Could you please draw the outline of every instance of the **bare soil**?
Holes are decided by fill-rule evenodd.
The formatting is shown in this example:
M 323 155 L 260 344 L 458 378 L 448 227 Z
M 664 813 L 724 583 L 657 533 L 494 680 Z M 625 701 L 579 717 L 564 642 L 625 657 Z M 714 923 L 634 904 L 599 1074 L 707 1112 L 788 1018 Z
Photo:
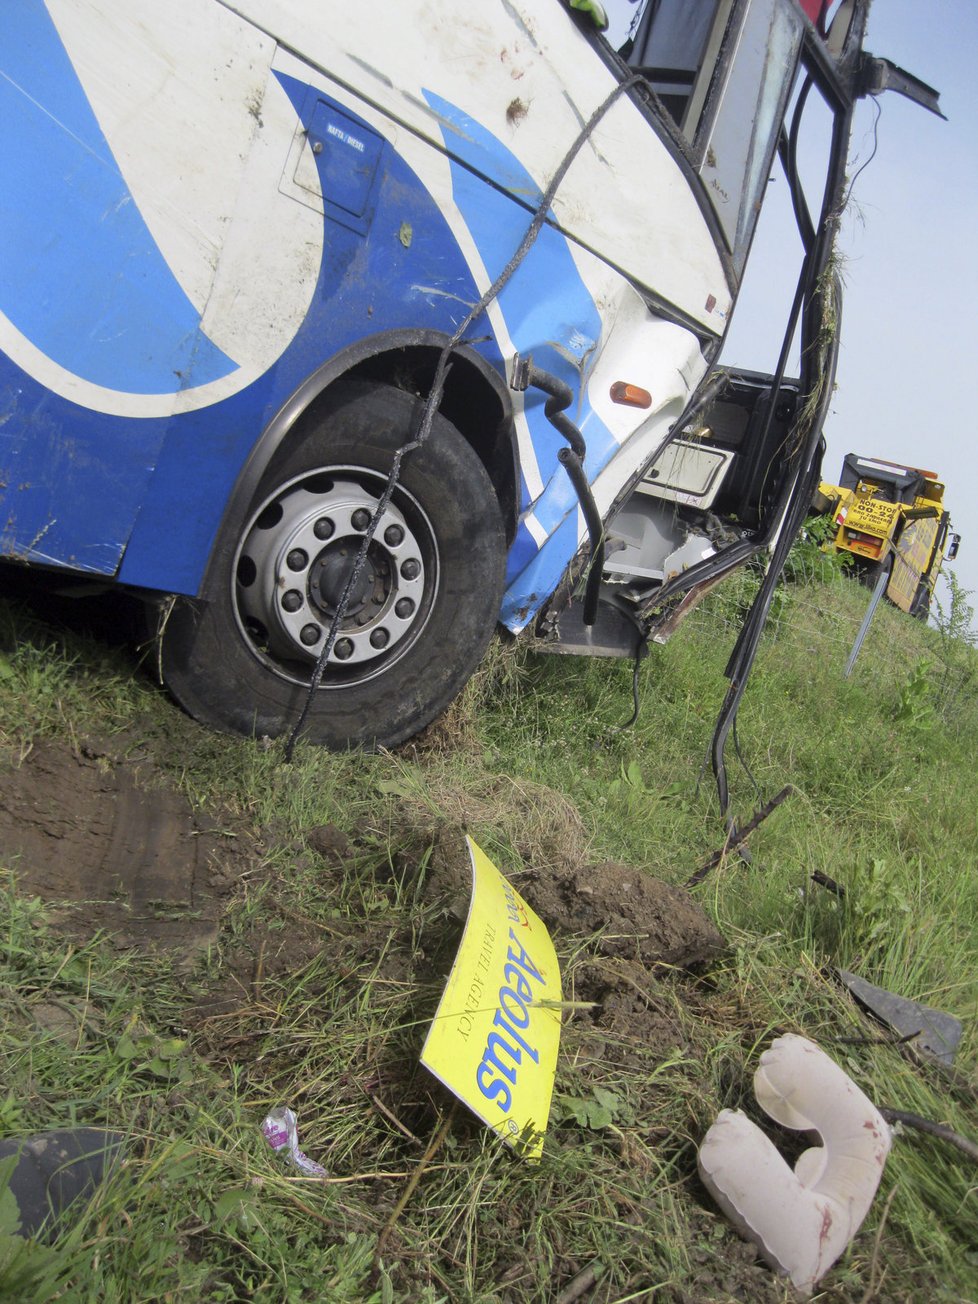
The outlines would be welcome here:
M 73 750 L 54 740 L 37 741 L 25 756 L 0 757 L 0 846 L 22 892 L 40 897 L 50 906 L 52 923 L 67 935 L 84 939 L 102 931 L 120 948 L 165 949 L 188 961 L 217 941 L 229 900 L 243 875 L 254 868 L 262 851 L 230 817 L 218 820 L 195 811 L 154 762 L 147 744 L 121 737 L 110 741 L 84 740 Z M 545 872 L 529 869 L 517 887 L 533 908 L 554 932 L 592 936 L 596 953 L 610 962 L 594 968 L 588 985 L 629 992 L 635 971 L 647 972 L 660 965 L 685 968 L 708 962 L 722 951 L 723 941 L 712 922 L 686 892 L 655 879 L 643 869 L 614 862 L 575 864 L 560 862 Z M 459 923 L 464 920 L 470 885 L 468 854 L 461 834 L 440 837 L 424 886 L 428 902 L 446 901 Z M 300 929 L 282 930 L 280 920 L 271 934 L 252 939 L 252 947 L 264 943 L 266 973 L 309 962 L 315 941 Z M 326 867 L 340 865 L 360 850 L 340 829 L 329 826 L 307 830 L 297 854 L 310 854 Z M 420 831 L 405 829 L 401 836 L 407 860 Z
M 243 872 L 254 864 L 254 852 L 245 837 L 192 810 L 186 799 L 167 782 L 147 754 L 123 755 L 119 739 L 110 745 L 88 740 L 74 751 L 54 741 L 37 741 L 24 757 L 6 755 L 0 762 L 0 847 L 22 893 L 39 897 L 49 904 L 51 922 L 68 937 L 86 939 L 101 931 L 119 948 L 164 949 L 186 964 L 217 940 L 229 895 Z
M 675 1016 L 672 1003 L 663 992 L 661 979 L 667 972 L 697 970 L 721 954 L 726 944 L 713 923 L 689 894 L 652 876 L 647 870 L 613 861 L 576 863 L 560 859 L 544 872 L 531 868 L 513 884 L 558 940 L 562 935 L 586 939 L 585 952 L 564 976 L 564 996 L 585 1006 L 574 1022 L 577 1030 L 589 1029 L 581 1055 L 637 1069 L 648 1060 L 649 1052 L 666 1054 L 684 1041 L 684 1033 Z M 465 920 L 471 879 L 468 852 L 460 834 L 443 835 L 434 851 L 426 883 L 426 896 L 448 900 L 458 921 Z M 457 944 L 457 933 L 449 941 L 450 955 L 439 957 L 446 972 Z

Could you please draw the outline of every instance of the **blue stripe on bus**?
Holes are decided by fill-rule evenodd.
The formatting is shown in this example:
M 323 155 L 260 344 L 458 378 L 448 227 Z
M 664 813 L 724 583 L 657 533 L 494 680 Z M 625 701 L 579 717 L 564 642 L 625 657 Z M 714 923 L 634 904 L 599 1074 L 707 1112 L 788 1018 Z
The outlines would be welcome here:
M 519 354 L 531 354 L 536 365 L 562 379 L 579 398 L 567 414 L 587 435 L 586 473 L 591 482 L 620 447 L 589 402 L 585 378 L 600 341 L 602 322 L 592 296 L 578 270 L 564 234 L 545 223 L 520 266 L 497 298 L 511 340 Z M 499 275 L 518 247 L 530 220 L 527 210 L 513 195 L 532 205 L 539 203 L 542 191 L 512 152 L 482 125 L 431 91 L 424 91 L 427 101 L 454 130 L 442 129 L 446 147 L 451 153 L 453 196 L 491 279 Z M 524 407 L 543 490 L 532 505 L 534 518 L 553 545 L 535 562 L 536 548 L 525 528 L 521 530 L 510 555 L 502 620 L 513 629 L 523 626 L 557 584 L 577 549 L 578 499 L 557 455 L 565 442 L 544 415 L 545 394 L 529 390 Z M 509 194 L 486 182 L 473 168 L 508 186 Z M 531 506 L 524 478 L 523 508 Z
M 28 341 L 64 370 L 94 384 L 125 393 L 165 394 L 212 381 L 233 371 L 236 365 L 200 331 L 200 314 L 179 285 L 137 207 L 53 23 L 41 0 L 19 0 L 4 7 L 0 78 L 0 246 L 19 254 L 0 260 L 0 308 Z M 86 318 L 79 330 L 78 304 L 86 306 Z M 32 197 L 29 206 L 20 200 L 25 193 Z

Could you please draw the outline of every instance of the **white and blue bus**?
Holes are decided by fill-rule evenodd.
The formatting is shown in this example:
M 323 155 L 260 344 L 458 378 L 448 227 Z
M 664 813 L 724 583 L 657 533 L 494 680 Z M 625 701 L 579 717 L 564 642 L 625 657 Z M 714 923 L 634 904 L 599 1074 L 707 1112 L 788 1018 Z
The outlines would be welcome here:
M 588 0 L 491 0 L 465 7 L 439 0 L 5 0 L 0 48 L 0 553 L 6 559 L 120 585 L 156 603 L 163 680 L 188 712 L 217 729 L 276 737 L 301 719 L 304 738 L 333 746 L 396 744 L 432 721 L 467 681 L 498 622 L 567 649 L 629 654 L 637 638 L 662 635 L 705 586 L 794 527 L 819 456 L 813 397 L 825 386 L 824 289 L 854 100 L 892 85 L 920 99 L 926 89 L 861 50 L 867 0 L 661 0 L 645 8 L 621 52 L 607 44 Z M 801 232 L 799 268 L 771 270 L 799 284 L 786 340 L 800 320 L 805 364 L 798 384 L 784 382 L 786 352 L 772 378 L 722 372 L 715 367 L 776 153 L 785 166 Z M 812 90 L 833 123 L 825 191 L 810 215 L 794 166 L 799 125 Z

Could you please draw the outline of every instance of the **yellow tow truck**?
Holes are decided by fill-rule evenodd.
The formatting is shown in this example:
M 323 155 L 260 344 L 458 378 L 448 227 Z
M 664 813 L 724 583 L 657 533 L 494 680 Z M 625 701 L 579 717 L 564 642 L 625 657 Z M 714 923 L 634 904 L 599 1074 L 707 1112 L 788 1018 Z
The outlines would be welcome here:
M 852 555 L 862 580 L 873 586 L 885 571 L 889 573 L 884 596 L 905 612 L 925 621 L 929 613 L 932 594 L 943 562 L 956 557 L 961 537 L 951 531 L 949 516 L 943 505 L 945 487 L 934 472 L 850 453 L 845 456 L 839 485 L 821 483 L 815 505 L 818 512 L 831 516 L 835 529 L 825 547 Z

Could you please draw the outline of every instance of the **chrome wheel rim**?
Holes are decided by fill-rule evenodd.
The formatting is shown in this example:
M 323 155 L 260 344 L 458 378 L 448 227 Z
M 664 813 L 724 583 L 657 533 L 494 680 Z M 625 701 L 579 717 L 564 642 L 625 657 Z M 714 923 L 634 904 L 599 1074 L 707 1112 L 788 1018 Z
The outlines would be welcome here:
M 280 676 L 296 682 L 308 682 L 310 669 L 322 653 L 341 597 L 387 483 L 387 477 L 365 468 L 342 467 L 306 473 L 281 486 L 260 505 L 245 529 L 233 570 L 233 601 L 238 626 L 251 652 Z M 438 580 L 438 550 L 430 520 L 413 497 L 399 485 L 375 528 L 331 650 L 324 687 L 366 680 L 384 671 L 416 642 L 428 619 Z

